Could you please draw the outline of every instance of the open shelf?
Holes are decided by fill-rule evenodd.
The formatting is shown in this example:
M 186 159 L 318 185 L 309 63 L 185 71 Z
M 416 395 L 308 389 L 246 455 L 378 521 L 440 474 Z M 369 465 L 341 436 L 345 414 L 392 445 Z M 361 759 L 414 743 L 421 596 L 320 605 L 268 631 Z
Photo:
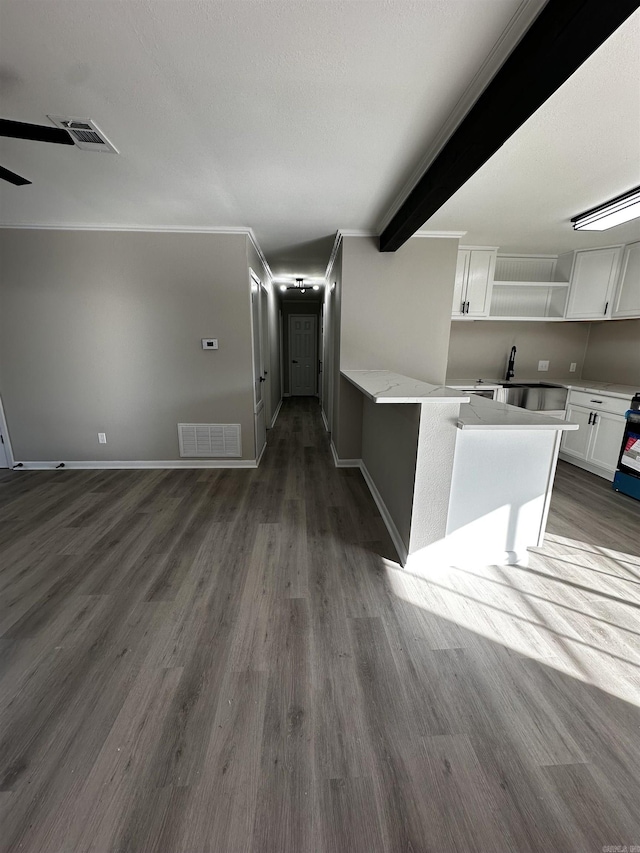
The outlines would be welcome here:
M 545 321 L 562 319 L 564 315 L 568 291 L 568 282 L 532 281 L 499 281 L 494 281 L 489 315 L 490 319 L 538 320 Z

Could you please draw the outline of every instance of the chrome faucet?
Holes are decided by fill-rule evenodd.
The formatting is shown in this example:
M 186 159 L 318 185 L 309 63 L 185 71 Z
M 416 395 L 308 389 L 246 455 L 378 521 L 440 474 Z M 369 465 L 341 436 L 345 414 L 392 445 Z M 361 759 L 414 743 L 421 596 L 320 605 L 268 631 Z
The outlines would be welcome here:
M 516 347 L 512 346 L 508 362 L 507 370 L 506 375 L 506 381 L 511 380 L 515 375 L 515 367 Z

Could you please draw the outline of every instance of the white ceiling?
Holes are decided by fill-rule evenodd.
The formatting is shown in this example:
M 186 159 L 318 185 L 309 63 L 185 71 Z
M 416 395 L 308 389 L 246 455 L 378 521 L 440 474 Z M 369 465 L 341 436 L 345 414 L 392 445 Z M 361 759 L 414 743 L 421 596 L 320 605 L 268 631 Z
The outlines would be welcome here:
M 276 274 L 322 275 L 336 228 L 376 230 L 459 103 L 487 77 L 483 64 L 498 42 L 503 56 L 543 0 L 239 0 L 0 0 L 0 115 L 17 120 L 47 124 L 46 114 L 92 117 L 120 151 L 118 156 L 20 140 L 1 140 L 0 164 L 34 181 L 32 186 L 17 188 L 0 181 L 0 221 L 5 224 L 112 227 L 205 228 L 251 226 Z M 637 13 L 426 226 L 430 228 L 470 231 L 465 240 L 523 250 L 556 251 L 575 239 L 566 218 L 637 183 L 640 136 L 640 40 Z
M 569 219 L 640 184 L 640 14 L 639 10 L 601 46 L 577 71 L 427 223 L 427 229 L 458 229 L 467 231 L 463 242 L 475 245 L 496 245 L 506 252 L 561 252 L 576 248 L 629 242 L 640 239 L 640 219 L 602 232 L 574 232 Z

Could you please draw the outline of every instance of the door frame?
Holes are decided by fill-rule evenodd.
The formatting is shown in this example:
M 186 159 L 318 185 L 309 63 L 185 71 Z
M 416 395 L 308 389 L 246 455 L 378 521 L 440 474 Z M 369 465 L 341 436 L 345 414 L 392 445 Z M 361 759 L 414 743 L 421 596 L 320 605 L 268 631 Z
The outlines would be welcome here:
M 11 443 L 7 424 L 4 412 L 1 395 L 0 397 L 0 431 L 2 434 L 4 441 L 4 446 L 9 469 L 12 469 L 15 464 L 15 457 L 14 457 Z
M 290 313 L 288 319 L 288 327 L 287 331 L 288 337 L 288 357 L 289 363 L 288 367 L 289 381 L 289 392 L 290 396 L 297 396 L 292 393 L 293 381 L 292 373 L 291 342 L 292 338 L 291 333 L 291 323 L 294 318 L 298 319 L 301 317 L 309 317 L 313 318 L 315 327 L 314 342 L 315 365 L 314 376 L 314 382 L 315 390 L 311 396 L 318 396 L 318 383 L 319 379 L 318 364 L 319 357 L 318 338 L 318 314 Z
M 263 355 L 264 347 L 262 342 L 261 299 L 262 282 L 250 267 L 250 311 L 251 333 L 251 350 L 252 356 L 251 369 L 254 417 L 254 450 L 256 461 L 259 461 L 266 447 L 266 421 L 265 393 L 262 389 L 259 402 L 257 391 L 258 387 L 256 373 L 262 378 L 264 373 Z M 265 442 L 260 448 L 258 445 L 259 437 L 258 420 L 261 414 L 265 421 Z M 254 320 L 254 297 L 256 306 L 257 322 Z M 256 351 L 256 331 L 258 347 Z

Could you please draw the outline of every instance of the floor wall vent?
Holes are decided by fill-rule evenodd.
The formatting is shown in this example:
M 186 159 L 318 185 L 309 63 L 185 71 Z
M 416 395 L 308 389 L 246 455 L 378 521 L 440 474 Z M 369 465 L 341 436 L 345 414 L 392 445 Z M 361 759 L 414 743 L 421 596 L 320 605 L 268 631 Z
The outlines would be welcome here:
M 242 457 L 241 430 L 241 424 L 178 424 L 180 457 Z

